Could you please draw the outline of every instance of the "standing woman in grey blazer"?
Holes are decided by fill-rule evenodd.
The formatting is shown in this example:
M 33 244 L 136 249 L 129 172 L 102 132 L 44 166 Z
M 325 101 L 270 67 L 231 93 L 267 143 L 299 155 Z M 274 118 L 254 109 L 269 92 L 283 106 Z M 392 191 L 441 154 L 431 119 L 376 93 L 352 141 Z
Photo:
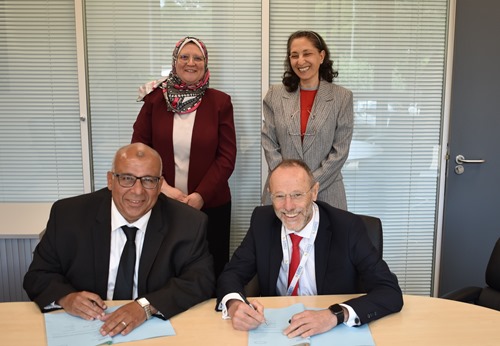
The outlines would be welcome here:
M 269 170 L 273 170 L 283 159 L 299 159 L 304 161 L 311 169 L 320 186 L 318 200 L 324 201 L 335 207 L 346 210 L 347 203 L 341 170 L 348 156 L 353 130 L 353 96 L 351 91 L 333 83 L 333 78 L 337 77 L 338 72 L 333 70 L 333 65 L 328 47 L 322 37 L 313 31 L 298 31 L 290 35 L 287 44 L 287 54 L 282 84 L 271 86 L 263 101 L 263 111 L 264 117 L 261 136 L 262 144 Z M 262 198 L 263 204 L 271 204 L 266 182 Z

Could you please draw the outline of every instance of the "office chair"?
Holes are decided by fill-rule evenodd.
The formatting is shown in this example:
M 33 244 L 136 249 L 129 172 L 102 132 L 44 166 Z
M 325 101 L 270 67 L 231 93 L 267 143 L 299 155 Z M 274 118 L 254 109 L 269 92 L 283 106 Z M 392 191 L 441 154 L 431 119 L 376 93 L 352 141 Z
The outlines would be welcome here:
M 480 287 L 472 286 L 461 288 L 445 294 L 441 298 L 454 300 L 478 305 L 500 311 L 500 237 L 494 247 L 487 266 L 485 276 L 487 287 Z
M 358 214 L 363 221 L 367 230 L 368 235 L 374 246 L 378 251 L 380 260 L 382 259 L 383 249 L 383 232 L 381 220 L 379 218 L 365 215 Z M 260 295 L 260 291 L 257 274 L 255 275 L 250 282 L 246 285 L 244 289 L 247 296 L 251 297 L 255 297 Z M 352 292 L 355 293 L 360 293 L 365 292 L 360 281 L 358 281 L 358 288 L 359 292 Z
M 365 215 L 358 214 L 364 222 L 368 235 L 372 243 L 377 250 L 379 255 L 379 260 L 383 259 L 382 258 L 383 252 L 383 232 L 381 220 L 379 218 Z M 351 292 L 354 293 L 363 293 L 367 292 L 362 283 L 362 282 L 358 276 L 357 285 L 357 292 Z
M 383 254 L 383 231 L 382 224 L 380 219 L 376 217 L 358 214 L 361 218 L 365 224 L 367 231 L 369 237 L 375 247 L 378 251 L 381 259 Z

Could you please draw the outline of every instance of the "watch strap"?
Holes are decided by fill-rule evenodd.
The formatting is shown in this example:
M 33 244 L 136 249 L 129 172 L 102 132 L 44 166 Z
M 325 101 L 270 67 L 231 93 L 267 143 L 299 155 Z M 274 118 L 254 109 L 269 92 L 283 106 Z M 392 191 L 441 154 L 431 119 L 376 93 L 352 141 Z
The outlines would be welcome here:
M 329 310 L 336 316 L 337 320 L 337 325 L 344 323 L 345 316 L 344 315 L 344 311 L 340 305 L 338 304 L 334 304 L 329 307 Z
M 144 310 L 146 314 L 146 320 L 148 320 L 152 317 L 151 306 L 149 302 L 146 298 L 137 298 L 136 301 Z

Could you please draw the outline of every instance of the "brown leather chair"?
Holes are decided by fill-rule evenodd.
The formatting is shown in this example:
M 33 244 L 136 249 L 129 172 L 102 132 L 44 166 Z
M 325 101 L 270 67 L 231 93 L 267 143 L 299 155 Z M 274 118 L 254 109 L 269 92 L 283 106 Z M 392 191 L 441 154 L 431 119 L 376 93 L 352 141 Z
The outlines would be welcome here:
M 500 311 L 500 237 L 494 247 L 487 266 L 485 276 L 487 286 L 483 287 L 472 286 L 461 288 L 445 294 L 441 298 L 449 299 L 464 302 L 470 303 L 493 309 Z
M 380 219 L 376 217 L 358 214 L 361 218 L 365 224 L 368 234 L 368 235 L 374 246 L 378 251 L 381 259 L 383 254 L 383 233 L 382 224 Z M 244 288 L 246 296 L 253 297 L 259 296 L 260 294 L 258 279 L 257 274 Z M 359 293 L 366 292 L 362 287 L 361 281 L 358 284 L 359 289 Z M 352 293 L 358 293 L 357 291 Z

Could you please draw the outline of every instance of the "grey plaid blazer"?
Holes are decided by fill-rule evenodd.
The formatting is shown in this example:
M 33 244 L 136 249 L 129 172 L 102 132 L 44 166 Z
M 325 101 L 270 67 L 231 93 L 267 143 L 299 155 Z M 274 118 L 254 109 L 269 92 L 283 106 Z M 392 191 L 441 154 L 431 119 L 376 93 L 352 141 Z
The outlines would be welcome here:
M 271 86 L 263 101 L 263 113 L 264 117 L 261 134 L 261 143 L 269 169 L 273 169 L 284 159 L 301 159 L 309 166 L 320 185 L 318 199 L 338 208 L 346 210 L 347 206 L 345 192 L 341 170 L 348 156 L 353 132 L 353 95 L 351 91 L 340 86 L 321 80 L 320 84 L 314 101 L 303 142 L 300 135 L 300 89 L 292 93 L 288 92 L 282 84 Z M 271 204 L 266 182 L 262 196 L 262 204 Z

